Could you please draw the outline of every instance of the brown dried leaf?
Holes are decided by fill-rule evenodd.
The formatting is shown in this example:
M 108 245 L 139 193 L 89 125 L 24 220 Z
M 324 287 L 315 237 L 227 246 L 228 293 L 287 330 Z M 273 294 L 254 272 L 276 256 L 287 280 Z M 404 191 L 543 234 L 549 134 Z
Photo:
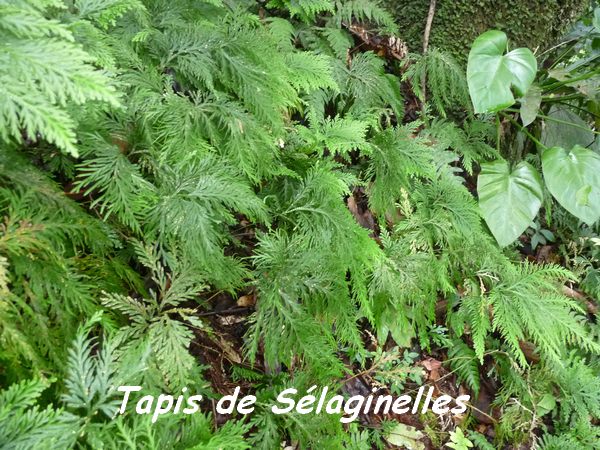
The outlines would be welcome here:
M 420 362 L 423 367 L 429 371 L 437 370 L 442 366 L 442 362 L 433 358 L 430 357 Z
M 349 196 L 347 203 L 348 208 L 359 224 L 366 229 L 375 230 L 375 220 L 372 213 L 368 208 L 363 210 L 357 201 L 354 194 Z
M 440 377 L 439 371 L 442 366 L 442 362 L 430 357 L 424 360 L 419 363 L 429 372 L 428 379 L 432 381 L 437 381 Z
M 244 295 L 238 298 L 237 303 L 238 306 L 243 307 L 251 307 L 255 305 L 256 303 L 256 298 L 255 296 L 251 294 L 252 295 Z

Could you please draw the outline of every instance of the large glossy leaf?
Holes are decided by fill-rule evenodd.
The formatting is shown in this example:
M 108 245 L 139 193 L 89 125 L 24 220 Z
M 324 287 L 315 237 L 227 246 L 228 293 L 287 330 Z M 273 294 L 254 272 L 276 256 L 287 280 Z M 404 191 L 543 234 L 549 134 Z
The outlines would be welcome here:
M 512 86 L 518 95 L 524 95 L 533 81 L 537 70 L 537 62 L 532 52 L 526 48 L 518 48 L 504 55 L 507 48 L 507 38 L 505 33 L 497 30 L 490 30 L 479 36 L 474 42 L 468 57 L 467 78 L 470 93 L 475 112 L 480 113 L 497 111 L 512 105 L 515 101 L 511 88 Z
M 544 150 L 542 157 L 542 165 L 544 178 L 549 191 L 566 210 L 589 225 L 595 223 L 600 217 L 600 156 L 590 150 L 577 145 L 568 151 L 561 147 L 554 147 Z
M 481 213 L 497 241 L 502 247 L 511 243 L 521 235 L 531 223 L 536 215 L 542 203 L 543 195 L 541 178 L 536 169 L 526 162 L 521 162 L 511 173 L 507 161 L 499 160 L 493 162 L 482 164 L 482 170 L 478 179 L 478 191 Z

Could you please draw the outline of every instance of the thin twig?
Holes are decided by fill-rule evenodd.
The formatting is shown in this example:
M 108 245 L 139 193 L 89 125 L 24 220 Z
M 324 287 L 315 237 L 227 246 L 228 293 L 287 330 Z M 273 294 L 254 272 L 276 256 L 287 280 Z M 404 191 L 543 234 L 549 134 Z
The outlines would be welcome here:
M 433 20 L 435 13 L 436 4 L 436 0 L 431 0 L 428 13 L 425 30 L 424 29 L 423 46 L 423 54 L 427 53 L 428 49 L 430 34 Z
M 524 127 L 521 125 L 514 119 L 509 115 L 502 112 L 498 113 L 506 118 L 514 125 L 518 128 L 535 143 L 541 147 L 542 149 L 546 149 L 547 147 L 543 144 Z
M 425 29 L 423 39 L 423 56 L 424 58 L 428 50 L 430 33 L 435 12 L 436 4 L 436 0 L 430 0 L 429 10 Z M 426 76 L 426 70 L 423 70 L 421 80 L 422 102 L 422 111 L 423 121 L 425 118 L 425 107 L 427 92 L 426 85 L 427 81 Z
M 235 308 L 217 311 L 211 311 L 197 314 L 198 317 L 202 317 L 216 315 L 229 315 L 240 314 L 254 310 L 252 309 L 254 308 L 244 307 L 237 307 L 239 308 Z

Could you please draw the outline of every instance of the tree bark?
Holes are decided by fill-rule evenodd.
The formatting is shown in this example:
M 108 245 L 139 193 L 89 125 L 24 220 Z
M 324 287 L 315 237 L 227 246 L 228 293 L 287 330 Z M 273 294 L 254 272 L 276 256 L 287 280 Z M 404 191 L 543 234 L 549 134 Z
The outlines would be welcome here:
M 526 2 L 514 0 L 499 2 L 495 0 L 480 0 L 476 3 L 472 0 L 441 0 L 437 2 L 430 27 L 430 33 L 425 33 L 431 4 L 430 0 L 385 0 L 384 4 L 396 15 L 400 29 L 400 38 L 407 42 L 409 51 L 415 52 L 424 50 L 429 47 L 434 47 L 451 52 L 456 58 L 465 62 L 471 44 L 478 35 L 489 29 L 499 29 L 506 32 L 513 46 L 526 46 L 534 50 L 538 48 L 542 50 L 551 47 L 557 40 L 581 15 L 591 5 L 591 0 L 531 0 Z

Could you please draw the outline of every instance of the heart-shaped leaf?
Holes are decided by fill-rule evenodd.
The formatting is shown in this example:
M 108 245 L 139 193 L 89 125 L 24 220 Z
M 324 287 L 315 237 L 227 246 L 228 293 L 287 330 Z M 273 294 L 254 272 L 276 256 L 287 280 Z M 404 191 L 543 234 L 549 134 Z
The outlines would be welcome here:
M 549 191 L 566 210 L 590 226 L 600 218 L 600 156 L 589 149 L 576 145 L 569 152 L 561 147 L 554 147 L 544 150 L 542 157 L 542 165 L 544 178 Z
M 538 86 L 532 85 L 528 90 L 524 97 L 521 100 L 521 106 L 520 110 L 523 126 L 527 126 L 533 122 L 536 118 L 542 101 L 542 90 Z
M 468 85 L 475 112 L 480 113 L 497 111 L 512 105 L 515 101 L 511 88 L 512 86 L 518 95 L 524 95 L 533 81 L 537 70 L 537 62 L 531 50 L 524 48 L 518 48 L 504 55 L 507 45 L 507 38 L 505 33 L 497 30 L 490 30 L 479 36 L 474 42 L 468 57 L 467 76 Z
M 493 162 L 482 164 L 482 170 L 478 178 L 478 190 L 481 213 L 497 241 L 502 247 L 511 243 L 521 235 L 534 219 L 542 203 L 543 195 L 541 178 L 536 169 L 526 162 L 521 162 L 511 173 L 507 161 L 497 160 Z

